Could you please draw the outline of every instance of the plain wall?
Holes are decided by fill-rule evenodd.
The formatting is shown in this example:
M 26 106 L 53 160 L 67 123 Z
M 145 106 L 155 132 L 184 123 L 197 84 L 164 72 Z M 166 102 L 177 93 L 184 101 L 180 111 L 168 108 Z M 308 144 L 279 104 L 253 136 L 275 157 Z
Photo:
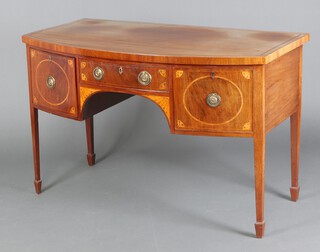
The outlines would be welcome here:
M 320 68 L 320 2 L 316 0 L 271 0 L 267 1 L 251 0 L 233 1 L 229 0 L 219 1 L 209 0 L 185 1 L 164 0 L 160 1 L 144 0 L 127 1 L 95 0 L 88 1 L 80 0 L 37 0 L 22 1 L 12 0 L 1 3 L 0 26 L 1 35 L 0 48 L 0 77 L 1 81 L 0 98 L 0 116 L 1 120 L 0 133 L 0 180 L 2 190 L 13 188 L 22 181 L 28 181 L 19 185 L 21 194 L 25 191 L 32 193 L 33 170 L 26 58 L 25 46 L 21 41 L 21 35 L 34 31 L 82 18 L 94 18 L 206 26 L 294 32 L 307 32 L 311 34 L 311 41 L 305 45 L 303 63 L 303 108 L 301 140 L 301 175 L 305 181 L 309 181 L 309 191 L 318 192 L 317 174 L 310 173 L 320 166 L 319 158 L 320 140 L 319 130 L 320 126 L 320 85 L 318 76 Z M 177 150 L 183 150 L 186 154 L 179 153 L 177 158 L 189 155 L 201 156 L 203 152 L 208 153 L 219 146 L 227 153 L 234 143 L 246 153 L 239 158 L 252 159 L 252 141 L 248 139 L 212 138 L 170 135 L 164 115 L 155 104 L 141 97 L 135 97 L 95 116 L 95 133 L 97 160 L 103 162 L 111 153 L 132 148 L 144 150 L 149 148 L 158 151 L 157 158 L 166 159 L 169 153 L 173 153 Z M 69 165 L 75 159 L 86 162 L 86 148 L 84 123 L 57 117 L 40 112 L 40 136 L 42 161 L 47 164 L 58 164 L 60 160 L 70 160 Z M 268 135 L 267 152 L 267 171 L 271 154 L 281 160 L 283 154 L 287 164 L 290 160 L 289 149 L 289 125 L 288 120 Z M 55 171 L 43 166 L 43 174 L 53 174 Z M 252 204 L 247 207 L 253 210 L 254 204 L 252 199 Z M 175 154 L 171 154 L 169 159 L 174 159 Z M 144 155 L 152 155 L 152 151 Z M 157 149 L 153 146 L 163 146 Z M 45 176 L 44 187 L 47 180 Z M 30 187 L 24 186 L 30 183 Z

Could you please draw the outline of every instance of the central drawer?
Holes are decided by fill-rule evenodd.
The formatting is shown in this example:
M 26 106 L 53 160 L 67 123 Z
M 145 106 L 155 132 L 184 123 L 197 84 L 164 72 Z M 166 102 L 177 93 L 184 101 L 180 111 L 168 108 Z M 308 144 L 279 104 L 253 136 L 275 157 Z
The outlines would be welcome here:
M 106 61 L 102 60 L 88 59 L 80 59 L 80 83 L 88 85 L 117 87 L 162 92 L 168 92 L 169 86 L 169 68 L 163 65 L 145 64 L 125 62 Z

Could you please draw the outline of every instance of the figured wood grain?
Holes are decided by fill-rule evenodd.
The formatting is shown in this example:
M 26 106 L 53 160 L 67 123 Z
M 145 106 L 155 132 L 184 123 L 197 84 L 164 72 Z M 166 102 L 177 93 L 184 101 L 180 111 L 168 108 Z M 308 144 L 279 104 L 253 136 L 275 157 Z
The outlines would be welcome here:
M 300 103 L 299 66 L 301 57 L 301 47 L 300 47 L 270 63 L 266 65 L 266 103 L 265 107 L 266 119 L 266 127 L 267 133 L 276 126 L 286 119 L 298 109 Z
M 82 110 L 84 106 L 84 104 L 90 96 L 91 96 L 96 93 L 101 92 L 101 89 L 97 88 L 87 87 L 80 87 L 79 89 L 80 105 L 80 110 Z
M 76 91 L 75 62 L 74 58 L 58 55 L 53 53 L 49 53 L 37 50 L 30 49 L 30 59 L 31 81 L 32 92 L 33 96 L 32 99 L 35 106 L 43 109 L 49 112 L 57 114 L 63 113 L 65 115 L 69 117 L 77 117 L 77 100 Z M 52 88 L 48 88 L 46 82 L 49 75 L 55 79 L 55 86 Z
M 109 59 L 160 63 L 183 64 L 247 65 L 260 64 L 266 64 L 309 41 L 309 34 L 279 32 L 257 31 L 234 29 L 201 27 L 177 25 L 142 23 L 105 20 L 83 19 L 71 23 L 27 34 L 22 37 L 23 41 L 30 45 L 59 52 L 92 57 L 97 57 Z
M 129 88 L 162 92 L 168 92 L 169 85 L 168 70 L 168 66 L 164 65 L 146 64 L 142 64 L 119 61 L 108 61 L 102 60 L 84 59 L 80 59 L 80 83 L 83 84 L 98 86 L 111 86 Z M 142 85 L 138 80 L 138 74 L 143 71 L 147 71 L 151 75 L 152 79 L 150 85 Z M 93 75 L 93 71 L 95 67 L 100 67 L 104 72 L 104 77 L 100 80 L 96 80 Z
M 252 131 L 252 69 L 240 67 L 224 67 L 196 68 L 175 68 L 175 77 L 173 82 L 175 119 L 175 127 L 176 131 L 200 131 L 204 130 L 209 131 L 223 132 Z M 208 106 L 206 99 L 208 95 L 216 92 L 221 98 L 221 104 L 215 108 Z M 212 73 L 215 76 L 212 78 Z
M 107 103 L 108 101 L 109 106 L 107 107 L 114 105 L 113 102 L 116 104 L 131 97 L 131 95 L 123 94 L 119 94 L 106 91 L 104 91 L 98 88 L 94 88 L 86 87 L 81 86 L 79 90 L 80 90 L 80 111 L 81 111 L 85 108 L 85 104 L 91 96 L 93 96 L 98 93 L 102 94 L 104 94 L 100 92 L 105 92 L 105 98 L 106 98 L 109 92 L 110 95 L 108 100 L 105 99 L 107 102 L 106 102 L 102 104 L 107 104 Z M 164 113 L 167 119 L 169 125 L 170 127 L 171 117 L 169 100 L 169 96 L 150 95 L 152 94 L 148 95 L 142 95 L 142 96 L 147 98 L 152 101 L 159 106 Z M 119 99 L 116 98 L 117 95 L 119 96 Z M 123 95 L 123 98 L 120 96 Z M 113 95 L 115 98 L 112 98 Z
M 161 109 L 164 113 L 167 119 L 169 126 L 171 125 L 171 121 L 170 104 L 169 97 L 165 96 L 149 95 L 142 95 L 157 104 Z

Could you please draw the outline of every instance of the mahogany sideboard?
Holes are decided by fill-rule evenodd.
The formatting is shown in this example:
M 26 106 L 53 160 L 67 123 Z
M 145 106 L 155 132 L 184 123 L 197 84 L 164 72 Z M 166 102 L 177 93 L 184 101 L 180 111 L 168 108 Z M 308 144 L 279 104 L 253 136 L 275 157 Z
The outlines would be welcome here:
M 264 234 L 264 183 L 266 134 L 290 116 L 291 134 L 291 200 L 296 201 L 299 195 L 299 186 L 298 182 L 301 106 L 302 66 L 302 47 L 309 39 L 309 34 L 244 30 L 116 21 L 85 19 L 24 35 L 21 40 L 26 44 L 27 54 L 31 119 L 35 178 L 34 185 L 37 193 L 41 192 L 38 118 L 38 109 L 63 117 L 80 121 L 85 120 L 88 153 L 87 158 L 89 166 L 95 164 L 93 124 L 93 115 L 135 95 L 142 96 L 156 103 L 166 116 L 171 133 L 212 136 L 241 137 L 253 137 L 254 149 L 254 168 L 256 203 L 256 237 L 261 238 Z

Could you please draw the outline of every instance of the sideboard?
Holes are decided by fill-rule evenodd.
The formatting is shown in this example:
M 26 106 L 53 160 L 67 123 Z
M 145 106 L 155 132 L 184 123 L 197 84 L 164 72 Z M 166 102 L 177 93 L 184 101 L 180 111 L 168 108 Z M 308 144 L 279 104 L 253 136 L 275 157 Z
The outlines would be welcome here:
M 292 180 L 290 189 L 292 201 L 298 200 L 300 187 L 298 183 L 301 107 L 302 69 L 302 47 L 309 39 L 309 34 L 202 27 L 87 19 L 81 20 L 21 36 L 26 45 L 29 82 L 29 89 L 35 177 L 34 185 L 37 193 L 41 191 L 38 109 L 63 117 L 85 122 L 88 152 L 87 157 L 89 166 L 95 164 L 93 120 L 94 115 L 135 95 L 142 96 L 157 104 L 166 117 L 171 133 L 197 135 L 235 137 L 249 137 L 253 139 L 254 149 L 254 168 L 256 203 L 256 237 L 261 238 L 264 234 L 265 225 L 264 216 L 264 186 L 266 134 L 286 119 L 290 117 L 291 133 L 291 172 Z

